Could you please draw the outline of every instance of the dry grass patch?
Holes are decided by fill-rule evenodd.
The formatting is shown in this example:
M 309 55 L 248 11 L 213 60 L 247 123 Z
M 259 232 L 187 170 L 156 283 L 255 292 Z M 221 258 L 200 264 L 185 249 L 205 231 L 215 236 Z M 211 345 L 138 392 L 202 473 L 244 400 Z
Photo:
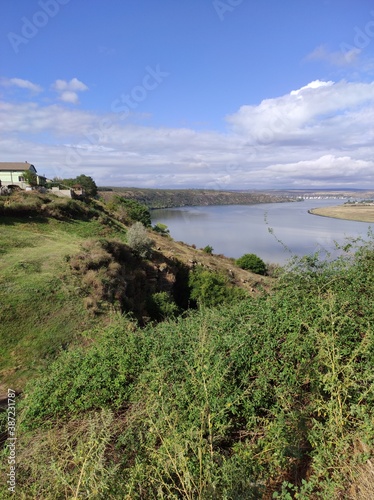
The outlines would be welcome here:
M 308 212 L 314 215 L 316 215 L 334 218 L 356 221 L 361 222 L 374 222 L 374 205 L 367 205 L 362 204 L 358 205 L 343 205 L 331 207 L 324 207 L 312 209 Z

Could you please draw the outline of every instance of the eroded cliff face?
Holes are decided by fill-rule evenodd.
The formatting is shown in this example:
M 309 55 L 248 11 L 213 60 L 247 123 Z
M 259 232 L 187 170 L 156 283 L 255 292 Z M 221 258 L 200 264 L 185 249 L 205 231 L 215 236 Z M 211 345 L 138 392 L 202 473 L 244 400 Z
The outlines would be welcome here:
M 144 323 L 152 319 L 151 303 L 153 294 L 165 292 L 181 309 L 186 308 L 188 303 L 188 267 L 175 257 L 168 257 L 158 250 L 154 250 L 150 259 L 144 259 L 134 254 L 130 247 L 123 243 L 115 241 L 101 239 L 86 242 L 79 253 L 70 257 L 70 267 L 79 285 L 86 308 L 94 314 L 100 314 L 112 307 L 122 313 L 128 312 L 133 314 L 140 322 Z
M 138 255 L 126 244 L 120 241 L 107 239 L 89 240 L 84 242 L 80 252 L 70 257 L 69 263 L 86 308 L 95 315 L 102 314 L 112 309 L 122 313 L 131 313 L 142 325 L 159 318 L 155 300 L 171 301 L 180 312 L 191 307 L 189 281 L 189 272 L 196 267 L 202 267 L 210 271 L 217 272 L 227 277 L 228 285 L 242 288 L 252 295 L 270 290 L 272 279 L 266 276 L 260 276 L 237 267 L 232 260 L 222 255 L 212 255 L 181 242 L 177 242 L 167 237 L 150 232 L 150 236 L 153 241 L 153 249 L 148 258 L 143 258 Z M 164 294 L 163 297 L 155 297 L 155 294 Z

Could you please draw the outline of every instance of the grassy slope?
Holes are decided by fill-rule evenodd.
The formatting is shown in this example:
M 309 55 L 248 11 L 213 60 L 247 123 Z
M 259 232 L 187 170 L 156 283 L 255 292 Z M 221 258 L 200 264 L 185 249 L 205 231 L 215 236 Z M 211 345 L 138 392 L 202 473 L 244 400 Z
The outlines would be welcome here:
M 83 240 L 91 235 L 100 234 L 100 225 L 95 221 L 77 221 L 63 222 L 52 219 L 19 219 L 6 217 L 0 221 L 0 299 L 2 312 L 0 326 L 0 372 L 3 383 L 9 384 L 20 390 L 34 371 L 39 369 L 62 349 L 78 338 L 82 331 L 92 326 L 93 321 L 83 308 L 79 290 L 71 279 L 65 257 L 77 252 Z
M 362 473 L 359 452 L 373 453 L 372 406 L 373 312 L 370 299 L 373 292 L 373 250 L 358 256 L 352 267 L 345 263 L 325 267 L 310 259 L 283 280 L 275 293 L 239 302 L 231 306 L 191 313 L 185 318 L 139 329 L 125 318 L 118 318 L 105 328 L 100 327 L 97 341 L 84 350 L 75 347 L 84 340 L 80 332 L 110 318 L 95 319 L 85 311 L 77 282 L 72 278 L 65 256 L 76 253 L 85 239 L 122 235 L 97 220 L 5 219 L 0 220 L 1 375 L 3 382 L 21 390 L 25 381 L 47 366 L 42 379 L 32 381 L 19 408 L 18 483 L 19 498 L 57 498 L 89 491 L 92 498 L 124 498 L 125 487 L 129 498 L 154 498 L 161 489 L 165 498 L 214 498 L 243 498 L 269 498 L 285 478 L 302 490 L 300 498 L 337 498 L 343 487 L 354 482 L 353 466 Z M 209 255 L 155 234 L 157 250 L 165 257 L 199 261 L 211 268 L 233 273 L 233 279 L 242 286 L 267 287 L 270 280 L 237 270 L 229 259 Z M 51 368 L 50 361 L 61 350 L 65 351 Z M 309 484 L 300 484 L 303 478 L 309 478 Z M 292 498 L 285 490 L 283 498 Z
M 125 232 L 122 225 L 110 218 L 106 212 L 105 222 L 94 219 L 89 220 L 71 219 L 58 220 L 50 217 L 30 216 L 0 218 L 0 303 L 2 312 L 0 326 L 0 377 L 2 381 L 0 388 L 0 397 L 5 389 L 5 385 L 9 385 L 18 390 L 22 390 L 26 380 L 30 378 L 63 349 L 73 342 L 82 342 L 82 331 L 88 330 L 98 323 L 106 323 L 110 320 L 108 316 L 94 319 L 84 307 L 79 284 L 72 276 L 66 257 L 77 254 L 83 242 L 90 238 L 114 237 L 124 240 Z M 177 259 L 190 267 L 192 261 L 198 262 L 208 268 L 226 274 L 234 284 L 254 294 L 270 286 L 271 278 L 259 276 L 235 267 L 232 261 L 222 256 L 209 255 L 182 243 L 152 233 L 151 237 L 155 241 L 160 261 Z
M 276 490 L 280 498 L 373 499 L 373 471 L 368 469 L 373 452 L 374 437 L 372 424 L 373 382 L 372 368 L 374 315 L 370 300 L 373 293 L 373 247 L 353 258 L 348 254 L 338 262 L 322 265 L 312 258 L 305 259 L 289 273 L 280 278 L 278 289 L 271 295 L 216 309 L 203 309 L 175 322 L 169 321 L 140 330 L 125 319 L 106 329 L 95 344 L 85 352 L 74 350 L 64 353 L 43 379 L 29 386 L 20 428 L 35 429 L 20 439 L 18 479 L 26 498 L 58 498 L 67 495 L 87 494 L 92 498 L 130 499 L 161 498 L 201 498 L 270 499 Z M 367 486 L 364 478 L 372 480 Z

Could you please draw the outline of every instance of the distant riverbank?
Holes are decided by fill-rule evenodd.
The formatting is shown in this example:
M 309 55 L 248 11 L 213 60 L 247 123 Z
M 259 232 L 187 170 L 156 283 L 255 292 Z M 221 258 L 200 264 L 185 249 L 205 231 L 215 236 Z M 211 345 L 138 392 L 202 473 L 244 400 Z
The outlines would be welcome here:
M 135 200 L 147 206 L 151 209 L 157 209 L 200 206 L 249 205 L 268 203 L 277 203 L 294 201 L 289 196 L 278 193 L 248 192 L 244 191 L 226 191 L 195 189 L 183 189 L 179 190 L 171 189 L 152 189 L 130 188 L 108 188 L 99 190 L 99 194 L 107 201 L 116 195 Z
M 309 212 L 311 214 L 320 216 L 340 219 L 361 222 L 374 222 L 374 205 L 368 204 L 344 204 L 344 205 L 328 207 L 321 207 L 310 209 Z

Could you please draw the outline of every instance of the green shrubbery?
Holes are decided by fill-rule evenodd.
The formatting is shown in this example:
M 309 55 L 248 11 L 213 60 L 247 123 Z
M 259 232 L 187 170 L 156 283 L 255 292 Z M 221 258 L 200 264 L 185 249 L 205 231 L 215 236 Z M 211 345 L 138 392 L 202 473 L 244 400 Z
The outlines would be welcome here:
M 134 251 L 137 254 L 141 257 L 146 258 L 150 256 L 151 252 L 154 242 L 149 238 L 147 230 L 141 222 L 136 222 L 127 230 L 127 243 Z
M 158 223 L 153 226 L 153 230 L 158 233 L 164 236 L 166 236 L 170 234 L 170 232 L 167 226 L 168 225 L 166 225 L 162 223 Z
M 149 209 L 144 205 L 133 199 L 126 198 L 116 195 L 108 204 L 108 208 L 114 212 L 119 220 L 124 223 L 128 225 L 133 223 L 138 222 L 142 223 L 144 227 L 151 227 L 151 217 Z
M 236 265 L 243 269 L 251 271 L 257 274 L 263 275 L 266 274 L 266 265 L 262 259 L 254 254 L 245 254 L 235 261 Z
M 157 292 L 151 295 L 148 300 L 147 309 L 153 320 L 160 321 L 177 317 L 180 313 L 182 312 L 168 292 L 162 291 L 164 292 Z
M 204 247 L 203 250 L 206 253 L 211 255 L 212 253 L 213 255 L 213 250 L 214 250 L 212 246 L 210 245 L 208 245 Z
M 232 303 L 243 298 L 248 297 L 245 291 L 236 287 L 230 286 L 228 278 L 222 274 L 217 272 L 211 271 L 202 267 L 196 267 L 191 272 L 189 277 L 190 297 L 198 306 L 213 307 L 226 303 Z
M 42 379 L 29 385 L 20 410 L 20 432 L 31 429 L 35 439 L 18 439 L 18 488 L 29 498 L 45 497 L 52 486 L 54 498 L 64 497 L 66 491 L 111 499 L 176 498 L 205 499 L 220 498 L 245 499 L 270 498 L 274 492 L 282 498 L 340 498 L 348 492 L 364 462 L 374 454 L 373 404 L 374 312 L 372 305 L 374 290 L 374 249 L 369 245 L 330 263 L 321 263 L 317 258 L 301 259 L 279 277 L 278 285 L 271 295 L 237 301 L 226 296 L 224 278 L 203 269 L 193 271 L 191 281 L 191 295 L 196 293 L 196 300 L 206 306 L 184 318 L 138 329 L 122 318 L 120 325 L 108 328 L 89 349 L 64 353 Z M 33 473 L 29 457 L 36 455 L 52 426 L 55 443 L 46 445 L 37 474 Z M 100 431 L 103 414 L 101 408 L 105 409 L 110 439 L 105 439 Z M 94 450 L 98 450 L 94 466 L 85 468 L 80 459 L 83 450 L 89 464 Z M 75 433 L 80 428 L 87 429 L 88 421 L 93 432 Z M 107 483 L 100 471 L 104 471 L 112 479 Z M 366 498 L 373 497 L 369 485 Z M 161 297 L 160 304 L 169 303 Z
M 91 197 L 95 197 L 98 191 L 97 186 L 95 182 L 92 177 L 82 174 L 74 178 L 64 179 L 60 179 L 56 178 L 55 183 L 64 187 L 68 186 L 71 187 L 78 185 L 83 188 L 86 196 Z

